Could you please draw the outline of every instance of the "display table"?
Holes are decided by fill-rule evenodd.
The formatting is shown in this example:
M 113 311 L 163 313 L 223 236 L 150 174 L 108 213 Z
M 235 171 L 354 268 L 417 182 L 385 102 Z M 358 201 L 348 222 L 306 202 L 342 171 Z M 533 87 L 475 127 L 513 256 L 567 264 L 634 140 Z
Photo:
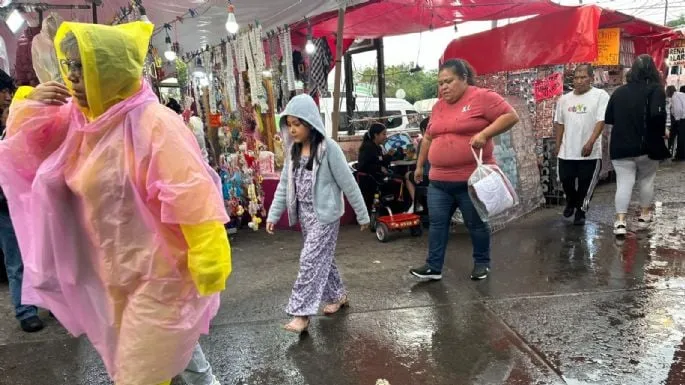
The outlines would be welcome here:
M 262 185 L 264 193 L 264 206 L 267 211 L 269 210 L 273 201 L 275 193 L 279 180 L 277 179 L 264 179 Z M 357 224 L 356 216 L 352 208 L 345 197 L 345 210 L 341 220 L 341 225 Z M 289 229 L 289 222 L 287 210 L 285 210 L 279 221 L 275 226 L 278 229 Z M 301 231 L 298 224 L 294 229 L 294 230 Z

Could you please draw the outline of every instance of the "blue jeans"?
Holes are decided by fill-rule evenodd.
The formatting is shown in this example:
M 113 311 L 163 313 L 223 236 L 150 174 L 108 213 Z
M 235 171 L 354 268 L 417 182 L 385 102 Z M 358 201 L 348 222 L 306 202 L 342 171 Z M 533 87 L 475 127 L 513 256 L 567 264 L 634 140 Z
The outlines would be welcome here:
M 449 182 L 431 181 L 428 190 L 428 205 L 430 226 L 429 231 L 429 251 L 426 263 L 432 270 L 441 271 L 444 263 L 446 247 L 448 242 L 452 216 L 457 208 L 461 211 L 465 224 L 470 234 L 473 246 L 473 257 L 475 265 L 490 266 L 490 230 L 489 225 L 481 220 L 468 193 L 468 186 L 466 182 Z
M 23 274 L 23 262 L 10 216 L 6 213 L 0 212 L 0 246 L 4 255 L 4 262 L 7 273 L 12 304 L 15 309 L 15 315 L 18 320 L 22 321 L 33 316 L 37 316 L 37 308 L 34 306 L 25 306 L 21 304 L 21 297 Z
M 190 385 L 212 385 L 214 382 L 214 376 L 212 372 L 212 369 L 205 356 L 199 343 L 195 346 L 190 363 L 181 376 L 186 383 Z

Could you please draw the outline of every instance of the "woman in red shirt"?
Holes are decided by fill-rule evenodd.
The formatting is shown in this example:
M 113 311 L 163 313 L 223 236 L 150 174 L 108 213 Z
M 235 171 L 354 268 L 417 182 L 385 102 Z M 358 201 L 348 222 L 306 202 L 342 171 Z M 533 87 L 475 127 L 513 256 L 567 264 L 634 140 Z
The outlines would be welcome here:
M 411 270 L 411 274 L 422 279 L 440 280 L 452 216 L 459 207 L 472 240 L 474 264 L 470 279 L 477 280 L 486 278 L 490 268 L 490 227 L 481 220 L 469 196 L 467 182 L 477 166 L 470 148 L 483 149 L 483 159 L 486 164 L 494 164 L 492 138 L 507 131 L 519 121 L 518 116 L 511 106 L 496 92 L 474 86 L 474 69 L 465 60 L 457 59 L 444 62 L 438 73 L 439 99 L 433 109 L 429 127 L 423 139 L 415 174 L 416 183 L 423 181 L 423 164 L 428 159 L 431 165 L 428 204 L 430 224 L 428 259 L 423 267 Z

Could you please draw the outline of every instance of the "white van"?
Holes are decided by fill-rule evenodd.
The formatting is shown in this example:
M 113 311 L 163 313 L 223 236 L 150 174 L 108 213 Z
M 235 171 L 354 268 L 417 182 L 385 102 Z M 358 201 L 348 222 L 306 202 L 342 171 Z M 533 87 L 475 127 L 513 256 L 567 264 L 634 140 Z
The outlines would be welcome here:
M 667 86 L 675 86 L 678 91 L 682 86 L 685 86 L 685 67 L 681 65 L 674 65 L 669 68 L 669 72 L 666 80 Z
M 388 129 L 389 133 L 418 131 L 420 120 L 414 107 L 407 101 L 403 99 L 390 98 L 386 98 L 386 111 L 385 116 L 392 116 L 392 118 L 387 119 L 383 122 Z M 357 97 L 355 101 L 355 109 L 352 120 L 377 117 L 379 114 L 379 103 L 378 98 L 364 97 Z M 332 133 L 332 116 L 334 108 L 333 98 L 322 98 L 320 101 L 320 109 L 327 135 L 330 137 Z M 340 118 L 339 135 L 344 136 L 348 135 L 348 120 L 346 112 L 346 98 L 340 98 Z M 355 135 L 362 135 L 373 121 L 369 120 L 358 122 L 352 122 L 355 129 Z

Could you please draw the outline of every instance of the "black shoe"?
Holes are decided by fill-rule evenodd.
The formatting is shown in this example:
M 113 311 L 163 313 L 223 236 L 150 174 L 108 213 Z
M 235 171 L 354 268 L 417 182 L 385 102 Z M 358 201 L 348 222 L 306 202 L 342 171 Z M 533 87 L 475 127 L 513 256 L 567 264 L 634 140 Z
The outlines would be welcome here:
M 566 206 L 566 207 L 563 212 L 563 216 L 566 218 L 570 218 L 575 212 L 575 208 L 571 206 Z
M 442 276 L 440 271 L 436 271 L 432 269 L 426 265 L 420 268 L 410 270 L 410 273 L 414 276 L 421 279 L 437 280 L 441 280 Z
M 487 278 L 490 268 L 486 266 L 482 265 L 476 265 L 473 269 L 470 278 L 473 280 L 482 280 L 486 278 Z
M 43 329 L 44 325 L 38 316 L 33 316 L 21 321 L 20 320 L 21 327 L 24 332 L 31 333 L 37 332 Z
M 576 210 L 575 218 L 573 223 L 577 226 L 584 226 L 586 221 L 586 217 L 585 212 L 580 209 Z

